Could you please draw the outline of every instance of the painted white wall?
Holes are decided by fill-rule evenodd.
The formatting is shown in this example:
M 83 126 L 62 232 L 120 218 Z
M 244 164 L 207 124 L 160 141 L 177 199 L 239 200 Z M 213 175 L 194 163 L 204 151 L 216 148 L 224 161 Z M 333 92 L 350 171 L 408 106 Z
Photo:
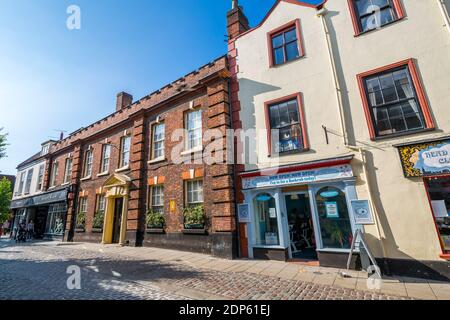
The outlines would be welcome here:
M 393 258 L 412 258 L 422 260 L 440 260 L 441 249 L 422 179 L 404 179 L 397 148 L 393 146 L 398 143 L 447 136 L 450 132 L 450 36 L 443 22 L 443 18 L 437 1 L 402 1 L 406 17 L 402 20 L 374 31 L 355 37 L 347 1 L 329 1 L 326 6 L 329 11 L 326 17 L 334 47 L 333 56 L 337 62 L 339 78 L 343 87 L 344 107 L 351 143 L 368 149 L 371 180 L 380 222 L 381 237 L 386 256 Z M 314 9 L 293 4 L 281 2 L 261 27 L 237 39 L 236 46 L 238 51 L 240 114 L 244 129 L 252 128 L 265 129 L 264 102 L 298 92 L 302 92 L 308 136 L 311 144 L 311 151 L 295 155 L 280 157 L 280 164 L 298 163 L 351 153 L 344 145 L 341 137 L 338 107 L 331 66 L 321 19 L 317 17 Z M 356 78 L 357 74 L 409 58 L 415 58 L 437 128 L 435 131 L 371 142 Z M 269 68 L 267 33 L 296 18 L 300 18 L 305 51 L 305 58 L 274 68 Z M 259 135 L 260 146 L 253 151 L 259 160 L 255 163 L 246 165 L 246 170 L 273 166 L 267 154 L 266 135 Z M 366 232 L 377 256 L 383 256 L 377 229 L 373 227 L 367 227 Z M 353 163 L 355 173 L 358 177 L 357 190 L 359 198 L 367 198 L 367 186 L 360 176 L 360 161 L 356 159 Z M 322 124 L 335 134 L 329 134 L 330 144 L 326 145 Z
M 44 167 L 44 175 L 45 173 L 45 167 L 46 161 L 45 159 L 39 160 L 28 165 L 20 168 L 17 172 L 16 180 L 14 188 L 13 199 L 14 200 L 25 198 L 36 195 L 42 193 L 42 190 L 37 190 L 38 182 L 39 168 L 42 164 Z M 30 193 L 24 194 L 26 182 L 26 178 L 28 173 L 33 168 L 33 174 L 31 182 Z M 25 181 L 22 193 L 18 195 L 20 183 L 20 178 L 23 171 L 25 174 Z

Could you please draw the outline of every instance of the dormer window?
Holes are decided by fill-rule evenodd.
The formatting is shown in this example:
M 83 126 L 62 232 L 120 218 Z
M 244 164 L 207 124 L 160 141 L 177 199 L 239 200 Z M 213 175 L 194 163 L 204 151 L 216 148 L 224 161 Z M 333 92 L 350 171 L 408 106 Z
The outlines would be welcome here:
M 41 156 L 43 156 L 49 153 L 50 145 L 51 144 L 47 144 L 43 146 L 41 152 Z

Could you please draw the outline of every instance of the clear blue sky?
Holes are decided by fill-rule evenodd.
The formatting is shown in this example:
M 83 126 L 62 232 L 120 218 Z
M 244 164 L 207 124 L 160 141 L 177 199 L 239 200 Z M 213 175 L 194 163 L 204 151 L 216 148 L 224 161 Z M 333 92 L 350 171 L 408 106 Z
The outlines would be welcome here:
M 0 173 L 15 174 L 16 165 L 38 151 L 41 143 L 60 134 L 55 129 L 65 130 L 69 133 L 114 112 L 116 92 L 127 91 L 138 99 L 225 53 L 226 13 L 231 7 L 231 0 L 69 0 L 0 0 L 0 125 L 9 135 L 8 158 L 0 160 Z M 276 0 L 239 0 L 253 26 L 260 22 Z M 81 8 L 81 30 L 70 30 L 66 29 L 67 7 L 74 4 Z

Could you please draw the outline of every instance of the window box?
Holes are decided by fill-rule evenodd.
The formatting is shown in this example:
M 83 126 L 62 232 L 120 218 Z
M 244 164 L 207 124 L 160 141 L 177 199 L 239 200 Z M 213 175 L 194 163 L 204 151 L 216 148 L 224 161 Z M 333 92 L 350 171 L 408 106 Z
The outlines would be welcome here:
M 196 228 L 198 229 L 190 228 L 186 228 L 188 225 L 185 225 L 185 227 L 182 231 L 183 234 L 194 234 L 205 235 L 207 232 L 205 228 Z
M 146 229 L 146 233 L 151 234 L 164 234 L 165 232 L 164 228 L 160 227 L 162 228 L 148 228 Z

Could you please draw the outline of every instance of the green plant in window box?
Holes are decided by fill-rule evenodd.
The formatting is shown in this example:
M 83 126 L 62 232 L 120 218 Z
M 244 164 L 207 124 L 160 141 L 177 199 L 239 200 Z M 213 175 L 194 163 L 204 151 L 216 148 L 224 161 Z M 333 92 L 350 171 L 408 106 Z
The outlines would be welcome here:
M 183 213 L 184 215 L 184 223 L 185 229 L 203 229 L 205 225 L 205 216 L 204 209 L 203 205 L 195 205 L 197 206 L 193 206 L 185 208 Z
M 94 216 L 93 223 L 93 229 L 97 229 L 99 230 L 103 229 L 104 221 L 104 212 L 102 211 L 97 211 Z
M 150 209 L 147 213 L 146 218 L 146 223 L 147 229 L 163 229 L 164 226 L 165 220 L 163 213 L 159 212 L 154 212 L 154 211 Z
M 79 230 L 84 230 L 85 228 L 85 224 L 86 218 L 85 213 L 79 212 L 76 219 L 76 229 Z

